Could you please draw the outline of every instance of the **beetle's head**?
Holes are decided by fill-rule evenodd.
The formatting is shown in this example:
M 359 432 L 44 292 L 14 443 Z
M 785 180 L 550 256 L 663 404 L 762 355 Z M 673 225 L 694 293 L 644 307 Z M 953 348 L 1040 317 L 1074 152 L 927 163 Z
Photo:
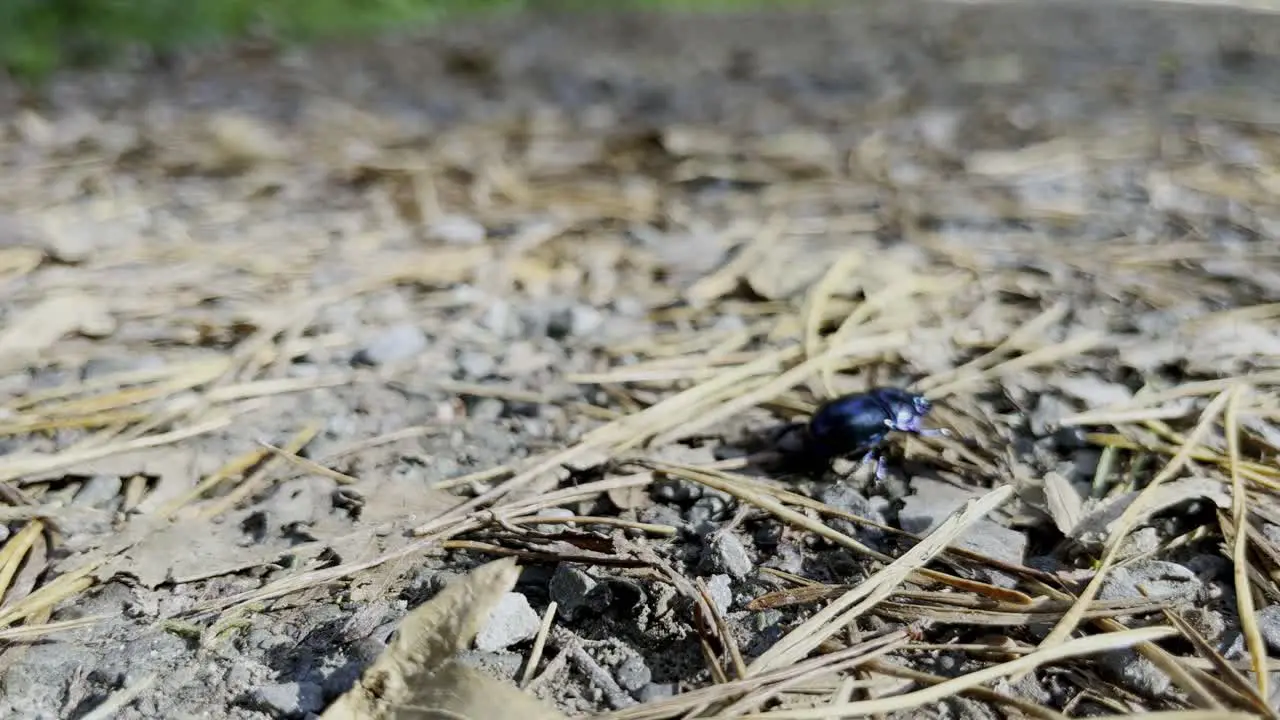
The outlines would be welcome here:
M 932 406 L 930 401 L 921 395 L 909 395 L 911 396 L 896 399 L 889 404 L 892 416 L 891 421 L 896 430 L 908 432 L 917 432 L 922 429 L 924 417 L 931 411 Z

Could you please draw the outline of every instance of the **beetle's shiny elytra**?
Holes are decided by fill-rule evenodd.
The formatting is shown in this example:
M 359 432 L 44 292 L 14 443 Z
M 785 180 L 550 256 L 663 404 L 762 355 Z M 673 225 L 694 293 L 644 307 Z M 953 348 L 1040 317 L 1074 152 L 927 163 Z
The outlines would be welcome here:
M 881 387 L 861 393 L 845 395 L 826 402 L 815 411 L 809 422 L 808 433 L 814 450 L 828 457 L 838 457 L 866 450 L 862 463 L 877 456 L 876 477 L 883 477 L 883 462 L 877 452 L 892 431 L 907 432 L 924 436 L 945 435 L 945 430 L 923 428 L 923 421 L 932 408 L 930 401 L 922 396 L 899 388 Z

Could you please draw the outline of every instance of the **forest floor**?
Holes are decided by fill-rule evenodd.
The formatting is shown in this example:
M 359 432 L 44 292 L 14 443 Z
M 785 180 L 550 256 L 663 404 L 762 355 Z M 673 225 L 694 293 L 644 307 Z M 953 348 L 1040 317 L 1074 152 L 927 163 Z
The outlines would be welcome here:
M 41 98 L 0 87 L 0 490 L 5 500 L 0 572 L 0 717 L 298 718 L 323 712 L 383 650 L 405 616 L 477 566 L 515 556 L 521 574 L 459 659 L 569 715 L 624 719 L 835 716 L 946 717 L 1090 716 L 1194 708 L 1274 716 L 1280 638 L 1280 245 L 1280 19 L 1174 6 L 857 3 L 836 10 L 723 14 L 535 14 L 460 21 L 422 34 L 280 52 L 256 47 L 182 56 L 164 64 L 59 76 Z M 827 398 L 879 385 L 910 386 L 935 402 L 926 424 L 952 430 L 947 437 L 892 436 L 884 478 L 852 460 L 808 468 L 788 430 Z

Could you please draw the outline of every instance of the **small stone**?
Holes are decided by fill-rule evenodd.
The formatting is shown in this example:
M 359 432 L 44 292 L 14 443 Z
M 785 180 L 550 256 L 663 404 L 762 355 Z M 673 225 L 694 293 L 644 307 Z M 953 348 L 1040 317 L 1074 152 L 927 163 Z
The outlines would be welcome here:
M 725 615 L 731 610 L 733 598 L 731 579 L 726 575 L 718 574 L 710 577 L 707 581 L 708 592 L 717 609 L 721 615 Z
M 108 357 L 89 359 L 81 370 L 81 379 L 88 380 L 115 374 L 158 369 L 165 366 L 165 362 L 162 357 L 154 355 L 145 355 L 134 357 Z
M 459 368 L 465 377 L 475 380 L 483 379 L 492 375 L 497 368 L 497 361 L 491 354 L 478 352 L 463 352 L 458 355 L 457 362 Z
M 746 578 L 751 572 L 753 568 L 753 563 L 746 548 L 738 537 L 731 533 L 718 533 L 713 536 L 702 556 L 702 568 L 715 572 L 725 572 L 737 579 Z
M 430 238 L 450 244 L 461 245 L 473 245 L 481 243 L 487 238 L 487 230 L 482 224 L 472 218 L 462 215 L 450 214 L 438 218 L 428 226 L 427 233 Z
M 319 684 L 308 682 L 289 682 L 263 686 L 253 691 L 252 696 L 254 703 L 263 710 L 287 717 L 300 717 L 310 712 L 316 712 L 324 706 L 323 689 Z
M 1151 697 L 1157 697 L 1164 694 L 1170 687 L 1172 680 L 1149 660 L 1133 651 L 1126 650 L 1109 651 L 1098 656 L 1103 667 L 1125 686 Z
M 652 672 L 639 654 L 633 654 L 621 663 L 615 671 L 615 677 L 619 685 L 629 692 L 634 693 L 649 684 L 652 679 Z
M 500 337 L 509 338 L 518 335 L 522 329 L 520 320 L 512 310 L 510 304 L 502 300 L 494 300 L 489 302 L 485 312 L 480 319 L 480 325 Z
M 675 683 L 650 683 L 641 689 L 636 696 L 639 701 L 643 703 L 651 702 L 673 697 L 676 693 L 677 689 Z
M 1028 539 L 1023 533 L 1003 526 L 991 520 L 981 519 L 973 524 L 959 539 L 959 545 L 983 556 L 1021 566 L 1028 544 Z M 986 573 L 990 582 L 999 586 L 1012 588 L 1017 585 L 1017 580 L 1005 573 L 993 570 Z
M 475 648 L 484 652 L 495 652 L 503 650 L 517 643 L 534 638 L 540 628 L 540 619 L 523 594 L 516 592 L 507 592 L 498 602 L 485 625 L 475 637 Z
M 118 500 L 122 485 L 122 481 L 120 477 L 112 475 L 98 475 L 93 477 L 82 486 L 73 501 L 77 505 L 99 508 L 105 508 Z
M 903 507 L 899 512 L 899 523 L 903 530 L 920 535 L 928 534 L 945 520 L 953 512 L 974 496 L 971 492 L 946 483 L 918 477 L 913 483 L 914 493 L 904 499 Z
M 357 352 L 353 360 L 356 364 L 373 365 L 382 365 L 408 359 L 422 352 L 427 346 L 427 337 L 421 329 L 411 324 L 398 324 L 386 330 Z
M 576 516 L 573 511 L 563 508 L 558 508 L 554 507 L 541 509 L 536 514 L 537 517 L 557 518 L 566 518 Z M 567 529 L 566 523 L 550 523 L 548 524 L 539 524 L 534 527 L 540 532 L 550 534 L 558 534 Z
M 1256 618 L 1260 632 L 1265 642 L 1273 652 L 1280 653 L 1280 605 L 1271 605 L 1257 612 Z
M 686 514 L 687 522 L 694 532 L 705 534 L 714 531 L 720 522 L 724 520 L 728 510 L 728 504 L 723 498 L 713 495 L 705 495 L 695 501 Z
M 608 605 L 610 593 L 608 587 L 601 584 L 583 570 L 561 562 L 557 567 L 549 583 L 549 591 L 551 598 L 557 602 L 561 611 L 571 618 L 580 608 L 602 609 Z
M 600 327 L 604 320 L 602 313 L 592 307 L 577 305 L 554 313 L 548 318 L 547 335 L 559 340 L 568 337 L 582 337 L 590 334 Z
M 1112 600 L 1145 598 L 1152 601 L 1165 602 L 1190 599 L 1201 589 L 1202 582 L 1192 571 L 1181 565 L 1165 561 L 1147 560 L 1113 569 L 1104 581 L 1098 593 L 1099 600 Z
M 886 522 L 882 509 L 876 506 L 847 484 L 838 483 L 827 486 L 818 497 L 821 502 L 835 509 L 882 524 Z M 876 542 L 883 539 L 883 532 L 877 529 L 859 525 L 851 521 L 840 518 L 831 518 L 828 523 L 834 529 L 865 542 Z

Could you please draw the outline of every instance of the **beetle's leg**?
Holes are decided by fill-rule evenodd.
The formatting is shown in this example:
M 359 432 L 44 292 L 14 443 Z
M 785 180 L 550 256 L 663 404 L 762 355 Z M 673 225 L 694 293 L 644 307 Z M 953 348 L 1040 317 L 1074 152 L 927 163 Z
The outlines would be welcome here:
M 884 456 L 881 454 L 877 454 L 874 475 L 877 481 L 881 483 L 884 479 L 886 472 L 885 473 L 886 464 Z

